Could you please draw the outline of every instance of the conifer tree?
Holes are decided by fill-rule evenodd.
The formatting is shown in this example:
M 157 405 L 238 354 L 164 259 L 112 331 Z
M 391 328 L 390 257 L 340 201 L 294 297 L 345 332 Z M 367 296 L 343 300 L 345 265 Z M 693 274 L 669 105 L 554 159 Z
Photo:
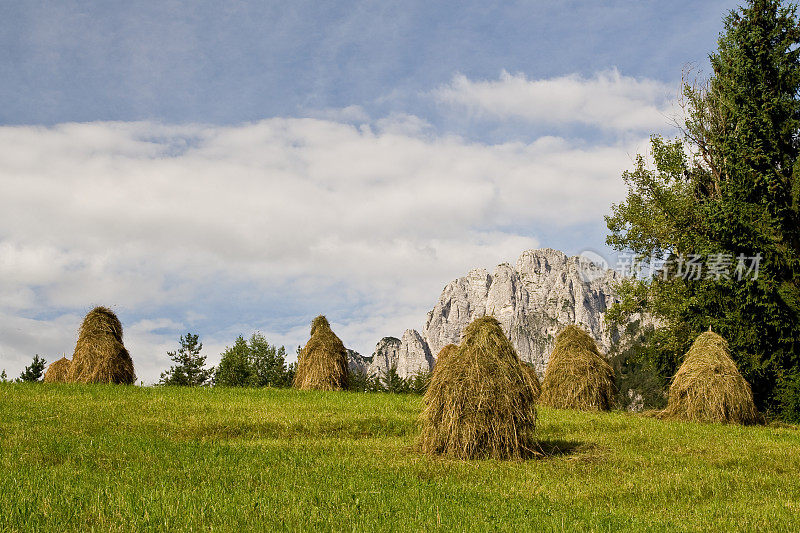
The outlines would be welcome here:
M 207 385 L 214 371 L 213 367 L 208 369 L 205 368 L 206 357 L 201 355 L 202 344 L 199 340 L 199 335 L 189 333 L 180 337 L 180 347 L 177 351 L 167 352 L 168 357 L 176 364 L 161 374 L 160 384 L 180 386 L 200 386 Z
M 19 379 L 24 382 L 37 382 L 41 381 L 46 365 L 46 361 L 37 354 L 34 357 L 30 365 L 26 366 Z

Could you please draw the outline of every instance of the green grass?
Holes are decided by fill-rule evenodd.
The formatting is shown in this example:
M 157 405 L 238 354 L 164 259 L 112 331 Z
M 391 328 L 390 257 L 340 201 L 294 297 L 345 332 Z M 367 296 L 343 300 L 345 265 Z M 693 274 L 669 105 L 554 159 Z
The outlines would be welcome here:
M 421 397 L 409 395 L 301 392 L 290 390 L 179 389 L 100 386 L 0 384 L 0 530 L 138 531 L 188 529 L 241 530 L 467 530 L 768 530 L 800 531 L 800 431 L 786 427 L 745 427 L 668 422 L 622 413 L 597 414 L 541 409 L 539 433 L 548 457 L 524 462 L 477 461 L 463 462 L 423 457 L 412 450 Z

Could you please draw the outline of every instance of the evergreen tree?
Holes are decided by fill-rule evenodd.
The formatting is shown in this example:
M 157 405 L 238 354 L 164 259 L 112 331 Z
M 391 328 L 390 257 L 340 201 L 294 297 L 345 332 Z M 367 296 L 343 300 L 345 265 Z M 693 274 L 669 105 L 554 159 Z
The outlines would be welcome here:
M 286 369 L 285 373 L 284 382 L 286 387 L 291 387 L 294 381 L 294 378 L 296 373 L 297 363 L 293 362 L 286 365 Z
M 356 392 L 367 392 L 368 390 L 367 384 L 369 379 L 369 377 L 366 372 L 361 370 L 357 370 L 350 373 L 348 377 L 348 390 Z
M 7 374 L 5 369 L 3 369 L 1 373 L 0 371 L 0 382 L 6 383 L 8 381 Z
M 358 370 L 350 373 L 348 380 L 348 390 L 358 392 L 378 392 L 382 391 L 382 385 L 380 377 L 376 376 L 370 376 L 365 370 Z
M 777 0 L 751 0 L 746 6 L 729 14 L 715 54 L 710 57 L 714 73 L 707 84 L 685 87 L 687 111 L 684 142 L 653 139 L 652 150 L 655 168 L 651 170 L 640 157 L 634 169 L 623 176 L 629 187 L 629 195 L 607 218 L 610 244 L 620 250 L 632 250 L 643 262 L 651 258 L 668 261 L 665 269 L 648 279 L 622 286 L 623 301 L 608 314 L 612 322 L 620 323 L 642 310 L 659 317 L 661 326 L 648 337 L 654 348 L 646 355 L 665 378 L 672 375 L 693 338 L 710 327 L 727 339 L 741 371 L 751 383 L 760 408 L 781 411 L 785 418 L 800 416 L 791 406 L 799 403 L 783 396 L 799 389 L 791 383 L 800 364 L 800 184 L 798 163 L 800 120 L 800 33 L 794 7 L 783 8 Z M 707 266 L 724 258 L 729 268 L 727 276 L 702 275 L 697 280 L 679 276 L 687 256 L 696 254 L 697 263 Z M 758 261 L 758 275 L 741 276 L 733 275 L 742 257 L 749 261 L 748 268 Z
M 432 375 L 431 371 L 420 370 L 413 375 L 408 381 L 408 387 L 410 391 L 416 394 L 423 394 L 427 391 Z
M 41 381 L 46 365 L 46 361 L 37 355 L 34 356 L 31 364 L 25 367 L 24 371 L 21 374 L 19 379 L 24 382 L 37 382 Z
M 397 371 L 396 365 L 392 365 L 382 379 L 382 388 L 385 392 L 396 393 L 402 393 L 409 392 L 409 385 L 407 381 L 400 377 Z
M 203 345 L 199 340 L 199 335 L 188 333 L 180 338 L 180 348 L 176 351 L 166 353 L 168 357 L 176 364 L 161 374 L 160 384 L 180 386 L 200 386 L 208 384 L 214 372 L 213 368 L 205 369 L 206 356 L 199 355 Z

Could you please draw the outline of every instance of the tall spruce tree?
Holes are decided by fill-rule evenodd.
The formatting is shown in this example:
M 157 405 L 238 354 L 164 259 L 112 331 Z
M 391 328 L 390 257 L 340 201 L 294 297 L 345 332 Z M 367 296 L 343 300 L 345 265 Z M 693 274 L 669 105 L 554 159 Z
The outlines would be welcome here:
M 208 384 L 214 372 L 213 368 L 205 369 L 206 356 L 200 355 L 202 344 L 199 340 L 199 335 L 188 333 L 180 338 L 180 348 L 176 351 L 166 353 L 168 357 L 176 364 L 161 374 L 160 383 L 164 385 L 187 386 L 200 386 Z
M 654 258 L 668 261 L 665 270 L 646 280 L 628 283 L 622 288 L 623 300 L 608 317 L 619 322 L 638 311 L 646 311 L 660 318 L 659 328 L 647 339 L 651 346 L 644 352 L 666 377 L 674 372 L 693 337 L 710 327 L 726 338 L 743 373 L 752 384 L 759 407 L 781 413 L 787 420 L 800 418 L 794 394 L 800 361 L 800 186 L 798 161 L 800 124 L 800 32 L 794 6 L 784 7 L 777 0 L 753 0 L 727 16 L 717 52 L 710 56 L 713 74 L 707 83 L 684 87 L 687 114 L 683 139 L 671 142 L 656 138 L 652 140 L 653 170 L 640 157 L 634 169 L 622 175 L 630 188 L 624 203 L 613 206 L 607 221 L 611 233 L 607 242 L 619 250 L 633 250 L 642 261 Z M 705 267 L 721 258 L 730 262 L 727 276 L 701 275 L 698 280 L 681 277 L 684 257 L 695 253 Z M 757 262 L 758 272 L 740 278 L 734 274 L 739 258 L 748 258 L 747 269 Z

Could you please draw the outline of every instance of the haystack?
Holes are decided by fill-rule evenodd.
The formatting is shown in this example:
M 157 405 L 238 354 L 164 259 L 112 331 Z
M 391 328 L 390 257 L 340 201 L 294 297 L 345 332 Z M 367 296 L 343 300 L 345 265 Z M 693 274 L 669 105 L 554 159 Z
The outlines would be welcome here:
M 683 363 L 674 377 L 669 392 L 667 408 L 661 413 L 663 418 L 678 419 L 702 422 L 719 422 L 745 424 L 752 424 L 760 422 L 761 418 L 755 406 L 750 385 L 740 374 L 735 363 L 731 358 L 727 342 L 721 336 L 709 331 L 700 335 L 691 346 Z
M 114 313 L 105 307 L 96 307 L 87 314 L 80 328 L 77 342 L 67 381 L 81 383 L 98 383 L 133 384 L 136 380 L 132 359 L 122 343 L 122 325 Z
M 43 380 L 46 383 L 67 383 L 68 381 L 71 361 L 65 357 L 60 358 L 49 365 L 45 373 Z
M 449 358 L 458 351 L 458 346 L 454 344 L 448 344 L 443 347 L 439 352 L 436 358 L 434 366 L 434 373 L 437 366 L 441 363 Z
M 541 394 L 541 384 L 537 374 L 534 368 L 530 365 L 522 361 L 521 365 L 524 371 L 524 378 L 528 381 L 529 385 L 535 392 L 535 397 L 537 401 Z
M 311 322 L 311 337 L 298 355 L 298 361 L 294 381 L 294 387 L 303 390 L 339 390 L 346 389 L 348 385 L 348 361 L 347 352 L 342 342 L 333 332 L 327 319 L 323 316 L 318 316 Z
M 523 458 L 531 455 L 535 447 L 534 433 L 536 420 L 535 392 L 513 347 L 494 317 L 483 317 L 472 322 L 464 331 L 462 342 L 458 348 L 438 360 L 428 389 L 424 397 L 424 408 L 420 417 L 421 431 L 418 441 L 419 448 L 423 453 L 437 454 L 463 459 L 486 458 Z
M 589 334 L 578 326 L 569 325 L 557 337 L 547 367 L 542 386 L 541 403 L 554 408 L 586 410 L 610 410 L 613 406 L 616 389 L 613 368 L 600 352 L 595 342 Z

